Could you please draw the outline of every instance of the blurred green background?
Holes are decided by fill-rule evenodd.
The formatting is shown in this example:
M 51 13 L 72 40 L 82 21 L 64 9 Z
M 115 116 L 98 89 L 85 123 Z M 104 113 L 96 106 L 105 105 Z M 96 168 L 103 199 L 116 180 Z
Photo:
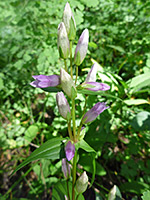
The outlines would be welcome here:
M 69 2 L 73 12 L 77 25 L 77 33 L 76 40 L 73 47 L 74 48 L 83 29 L 88 28 L 90 36 L 89 48 L 87 56 L 79 70 L 79 83 L 85 80 L 86 75 L 95 60 L 100 64 L 97 79 L 107 83 L 112 87 L 109 93 L 117 98 L 110 97 L 93 96 L 88 98 L 88 107 L 90 108 L 98 101 L 107 101 L 110 109 L 101 114 L 96 121 L 86 128 L 86 135 L 85 139 L 97 152 L 97 169 L 95 182 L 93 188 L 89 190 L 85 194 L 85 199 L 106 199 L 110 189 L 115 184 L 118 186 L 124 199 L 141 199 L 142 194 L 150 189 L 150 101 L 149 97 L 150 91 L 150 1 L 140 0 L 74 0 Z M 34 149 L 47 140 L 56 136 L 67 136 L 67 126 L 65 121 L 59 115 L 55 100 L 55 93 L 48 93 L 44 92 L 40 89 L 31 87 L 29 84 L 32 80 L 32 75 L 42 74 L 46 75 L 59 74 L 59 69 L 64 65 L 62 60 L 60 60 L 57 48 L 57 28 L 62 19 L 62 15 L 66 0 L 0 0 L 0 108 L 0 180 L 1 190 L 0 199 L 5 194 L 4 199 L 51 199 L 53 186 L 62 178 L 61 165 L 61 161 L 43 160 L 37 163 L 32 163 L 18 172 L 10 179 L 10 174 L 20 162 L 22 162 Z M 90 178 L 92 175 L 90 156 L 88 160 L 86 155 L 81 150 L 79 162 L 88 173 Z M 79 94 L 76 102 L 77 118 L 80 117 L 80 113 L 84 103 L 82 95 Z M 95 193 L 94 188 L 99 192 Z

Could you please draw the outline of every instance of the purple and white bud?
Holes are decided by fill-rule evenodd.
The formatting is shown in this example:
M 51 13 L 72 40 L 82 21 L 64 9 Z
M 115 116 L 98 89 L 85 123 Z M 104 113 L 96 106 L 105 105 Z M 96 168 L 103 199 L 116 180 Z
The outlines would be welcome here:
M 107 104 L 103 102 L 101 102 L 103 103 L 99 102 L 97 103 L 87 112 L 86 113 L 83 117 L 82 122 L 84 124 L 89 123 L 95 120 L 100 113 L 101 113 L 108 108 L 110 107 L 105 105 Z
M 35 76 L 31 76 L 36 80 L 30 83 L 30 85 L 34 87 L 40 88 L 55 87 L 59 85 L 60 83 L 60 76 L 56 75 L 52 75 L 48 76 L 44 75 L 33 75 Z
M 70 7 L 69 3 L 67 2 L 64 9 L 63 17 L 63 21 L 65 25 L 66 29 L 69 39 L 70 40 L 74 40 L 74 39 L 76 35 L 76 25 L 74 17 Z
M 78 66 L 82 63 L 86 55 L 88 47 L 89 37 L 89 33 L 88 29 L 85 29 L 82 33 L 79 39 L 78 43 L 76 47 L 74 58 L 74 63 Z
M 110 89 L 110 86 L 104 83 L 94 82 L 86 82 L 82 84 L 81 87 L 88 90 L 95 91 L 106 91 Z
M 62 162 L 62 171 L 63 173 L 65 178 L 68 179 L 69 178 L 71 173 L 70 172 L 70 166 L 65 157 L 64 159 L 63 157 Z
M 68 142 L 65 148 L 65 152 L 67 160 L 69 161 L 74 157 L 75 151 L 75 145 L 70 142 L 72 141 L 68 141 Z
M 72 93 L 72 86 L 76 92 L 76 90 L 75 85 L 70 75 L 69 75 L 62 67 L 60 71 L 60 75 L 61 85 L 63 90 L 67 95 L 67 96 L 71 98 L 73 94 Z
M 63 118 L 69 120 L 71 117 L 71 113 L 68 101 L 67 101 L 66 97 L 65 97 L 63 92 L 58 92 L 56 95 L 56 100 L 59 111 L 59 112 Z
M 63 22 L 61 22 L 58 27 L 58 38 L 57 42 L 59 53 L 61 58 L 66 59 L 68 58 L 70 51 L 70 46 L 68 37 L 67 32 L 65 26 Z
M 79 194 L 85 192 L 87 188 L 88 184 L 88 177 L 85 171 L 84 171 L 81 176 L 77 179 L 76 184 L 76 189 Z
M 86 79 L 85 82 L 95 82 L 96 80 L 97 69 L 97 65 L 98 64 L 94 63 L 91 68 L 91 69 L 88 74 Z

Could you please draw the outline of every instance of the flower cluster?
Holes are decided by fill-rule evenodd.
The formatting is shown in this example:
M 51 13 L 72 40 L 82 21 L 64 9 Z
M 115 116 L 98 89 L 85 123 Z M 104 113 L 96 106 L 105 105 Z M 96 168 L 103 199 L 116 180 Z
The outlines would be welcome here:
M 78 75 L 78 68 L 83 62 L 86 56 L 88 48 L 89 37 L 89 33 L 88 29 L 84 29 L 78 41 L 74 54 L 74 59 L 72 59 L 72 42 L 75 38 L 76 34 L 76 25 L 74 17 L 70 7 L 69 3 L 66 3 L 63 15 L 62 21 L 58 27 L 58 37 L 57 44 L 59 52 L 60 58 L 64 59 L 65 69 L 61 68 L 60 71 L 60 75 L 48 75 L 50 76 L 42 75 L 33 75 L 34 81 L 30 83 L 31 86 L 39 88 L 47 88 L 49 87 L 58 88 L 62 91 L 56 94 L 56 100 L 58 108 L 60 114 L 67 122 L 68 126 L 68 130 L 70 138 L 67 142 L 65 147 L 65 151 L 66 157 L 62 161 L 62 170 L 66 179 L 68 179 L 70 175 L 70 167 L 69 162 L 74 158 L 75 152 L 75 143 L 79 141 L 83 127 L 83 126 L 92 122 L 96 119 L 98 115 L 108 108 L 105 102 L 99 102 L 95 104 L 92 108 L 86 111 L 86 107 L 81 117 L 80 124 L 76 132 L 75 111 L 75 99 L 79 90 L 80 90 L 80 93 L 86 94 L 86 98 L 89 94 L 89 91 L 93 93 L 94 95 L 99 94 L 100 91 L 106 91 L 110 89 L 110 86 L 105 83 L 101 83 L 96 81 L 96 76 L 98 68 L 97 64 L 94 63 L 89 72 L 84 82 L 76 86 L 76 81 L 74 82 L 72 74 L 72 62 L 73 60 L 77 70 L 76 73 L 76 80 Z M 88 178 L 86 174 L 87 173 L 83 173 L 77 182 L 78 183 L 76 187 L 78 193 L 82 193 L 86 190 L 88 183 Z M 66 65 L 66 59 L 70 58 L 70 68 L 68 69 Z M 69 104 L 70 100 L 72 104 L 72 110 Z M 78 186 L 82 184 L 82 186 Z

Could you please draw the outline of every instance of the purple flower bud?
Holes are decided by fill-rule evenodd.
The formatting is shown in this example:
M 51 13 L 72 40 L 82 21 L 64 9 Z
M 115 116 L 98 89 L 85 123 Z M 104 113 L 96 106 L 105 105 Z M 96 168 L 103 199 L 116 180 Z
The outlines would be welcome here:
M 60 83 L 60 76 L 56 75 L 52 75 L 48 76 L 44 75 L 33 75 L 35 76 L 31 76 L 36 80 L 30 83 L 30 85 L 34 87 L 40 88 L 55 87 L 59 85 Z
M 59 111 L 59 112 L 64 119 L 68 119 L 69 120 L 71 116 L 71 113 L 69 105 L 67 100 L 66 97 L 65 97 L 63 92 L 58 92 L 56 95 L 56 100 Z
M 94 63 L 91 68 L 91 69 L 88 74 L 86 79 L 85 82 L 95 82 L 96 80 L 97 66 L 97 65 L 98 64 Z
M 75 145 L 70 142 L 72 141 L 68 141 L 68 142 L 65 148 L 66 157 L 69 162 L 74 156 L 75 152 Z
M 75 38 L 76 32 L 76 25 L 74 17 L 70 7 L 69 3 L 67 2 L 64 9 L 63 17 L 63 21 L 65 25 L 66 29 L 69 39 L 69 40 L 73 40 Z
M 89 35 L 88 29 L 85 29 L 82 33 L 79 39 L 78 43 L 76 47 L 74 59 L 75 64 L 78 66 L 82 63 L 86 55 L 88 47 Z
M 61 85 L 63 90 L 70 98 L 75 95 L 72 94 L 72 86 L 76 92 L 76 90 L 75 85 L 70 75 L 69 75 L 62 67 L 60 71 L 60 75 Z
M 81 176 L 77 179 L 76 184 L 76 189 L 79 194 L 85 192 L 87 188 L 88 184 L 88 177 L 85 171 L 84 171 Z
M 82 122 L 84 124 L 89 123 L 96 119 L 96 117 L 106 109 L 110 107 L 105 105 L 107 104 L 103 102 L 101 102 L 103 103 L 99 102 L 97 103 L 87 112 L 86 113 L 83 117 Z
M 62 162 L 62 171 L 64 175 L 64 176 L 67 180 L 70 176 L 70 166 L 65 157 L 64 159 L 63 157 Z
M 104 83 L 94 82 L 86 82 L 81 85 L 84 89 L 85 89 L 93 91 L 105 91 L 110 89 L 110 86 Z
M 65 26 L 63 22 L 61 22 L 58 27 L 58 39 L 57 43 L 59 52 L 61 58 L 65 59 L 68 58 L 70 50 L 70 46 L 69 41 L 67 34 L 67 32 Z
M 84 128 L 85 130 L 85 126 L 84 125 L 81 129 L 81 132 Z

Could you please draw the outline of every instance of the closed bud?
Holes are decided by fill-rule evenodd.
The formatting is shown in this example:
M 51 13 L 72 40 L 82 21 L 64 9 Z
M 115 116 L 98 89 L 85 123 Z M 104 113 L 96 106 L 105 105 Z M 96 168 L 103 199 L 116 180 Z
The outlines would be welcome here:
M 60 73 L 60 77 L 61 85 L 63 90 L 67 95 L 67 96 L 71 98 L 71 97 L 75 98 L 76 94 L 75 96 L 76 90 L 75 85 L 70 75 L 62 68 L 61 67 Z
M 64 159 L 63 157 L 62 162 L 62 171 L 64 175 L 64 176 L 67 180 L 70 176 L 70 166 L 65 157 Z
M 78 66 L 82 63 L 86 55 L 88 47 L 89 35 L 88 29 L 85 29 L 82 33 L 79 39 L 78 43 L 76 47 L 74 59 L 75 64 Z
M 97 65 L 98 64 L 94 63 L 91 68 L 91 69 L 88 74 L 86 79 L 85 82 L 95 82 L 96 80 L 97 66 Z
M 66 97 L 65 97 L 63 92 L 58 92 L 56 95 L 56 100 L 59 111 L 59 112 L 63 118 L 69 120 L 71 117 L 71 113 L 69 105 L 67 100 Z
M 122 199 L 122 196 L 119 189 L 115 184 L 112 189 L 110 191 L 108 195 L 108 200 Z
M 81 176 L 77 179 L 76 184 L 76 189 L 79 194 L 85 192 L 87 188 L 88 184 L 88 177 L 85 171 L 84 171 Z
M 69 141 L 68 140 L 67 146 L 66 144 L 65 151 L 66 157 L 68 161 L 72 160 L 73 156 L 74 158 L 75 152 L 75 145 L 71 143 L 73 142 Z
M 69 3 L 67 2 L 64 9 L 63 17 L 63 21 L 65 25 L 66 29 L 69 39 L 70 40 L 74 40 L 74 39 L 76 35 L 76 25 L 74 17 L 70 7 Z
M 68 37 L 67 32 L 65 26 L 63 22 L 61 22 L 58 27 L 58 41 L 57 41 L 59 53 L 61 58 L 66 59 L 68 58 L 70 50 L 70 46 Z
M 108 195 L 108 200 L 115 200 L 116 198 L 116 185 L 114 185 L 112 189 L 110 191 Z

